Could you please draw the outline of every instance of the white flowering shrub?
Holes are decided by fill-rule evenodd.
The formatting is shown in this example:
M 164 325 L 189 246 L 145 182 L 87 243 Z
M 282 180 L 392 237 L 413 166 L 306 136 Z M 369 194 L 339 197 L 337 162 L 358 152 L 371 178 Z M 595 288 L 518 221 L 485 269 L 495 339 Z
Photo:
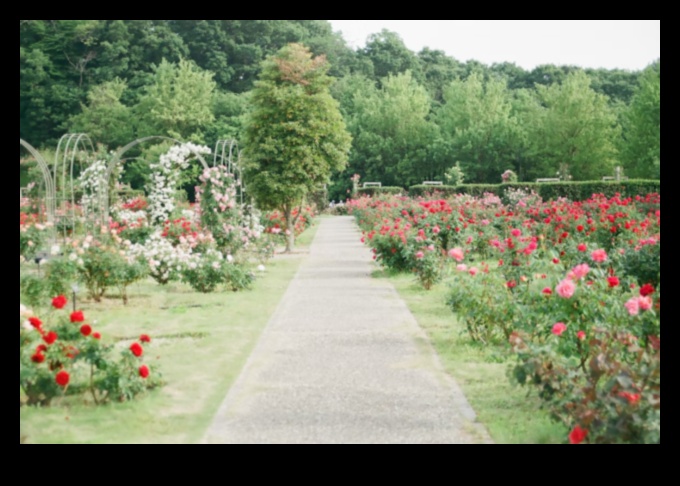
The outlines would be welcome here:
M 150 164 L 152 172 L 148 188 L 149 210 L 152 224 L 163 224 L 175 208 L 174 194 L 178 186 L 181 171 L 188 168 L 189 160 L 197 154 L 210 154 L 210 148 L 190 143 L 172 146 L 167 153 L 162 155 L 157 163 Z
M 219 284 L 226 282 L 228 274 L 226 267 L 234 264 L 223 256 L 221 252 L 214 249 L 207 249 L 205 252 L 192 254 L 182 272 L 182 280 L 187 283 L 195 290 L 204 293 L 213 292 Z
M 108 189 L 107 166 L 105 161 L 101 160 L 97 160 L 81 172 L 77 180 L 76 185 L 82 192 L 80 203 L 83 214 L 86 218 L 91 220 L 100 216 L 101 209 L 104 198 Z
M 149 270 L 149 275 L 160 284 L 166 284 L 170 281 L 175 280 L 179 280 L 182 271 L 192 258 L 192 252 L 190 247 L 183 245 L 174 246 L 169 240 L 162 236 L 160 231 L 155 231 L 144 244 L 131 244 L 129 250 L 130 255 L 136 257 L 140 258 L 147 263 Z
M 529 191 L 518 188 L 508 188 L 504 193 L 504 197 L 510 205 L 517 207 L 534 207 L 543 203 L 541 196 L 533 190 Z

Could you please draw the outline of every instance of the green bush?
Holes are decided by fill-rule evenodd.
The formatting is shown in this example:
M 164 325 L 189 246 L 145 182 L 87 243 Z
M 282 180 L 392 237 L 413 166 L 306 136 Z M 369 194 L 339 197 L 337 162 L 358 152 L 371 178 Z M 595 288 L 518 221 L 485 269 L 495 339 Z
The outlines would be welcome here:
M 408 193 L 410 197 L 447 197 L 458 193 L 461 186 L 447 185 L 436 186 L 426 185 L 416 185 L 409 187 Z
M 402 187 L 390 186 L 386 186 L 382 187 L 371 187 L 359 188 L 357 191 L 357 198 L 365 195 L 370 196 L 388 194 L 404 194 L 406 191 Z
M 484 193 L 492 193 L 502 197 L 507 189 L 520 189 L 527 192 L 535 191 L 543 200 L 554 200 L 561 197 L 576 201 L 588 200 L 593 194 L 603 194 L 607 197 L 613 197 L 618 193 L 622 197 L 634 197 L 639 194 L 660 193 L 660 180 L 628 180 L 626 181 L 591 181 L 535 183 L 531 182 L 493 184 L 464 184 L 449 190 L 450 186 L 438 186 L 437 189 L 447 187 L 442 190 L 482 197 Z M 410 196 L 423 195 L 424 187 L 433 190 L 432 186 L 414 186 L 409 189 Z

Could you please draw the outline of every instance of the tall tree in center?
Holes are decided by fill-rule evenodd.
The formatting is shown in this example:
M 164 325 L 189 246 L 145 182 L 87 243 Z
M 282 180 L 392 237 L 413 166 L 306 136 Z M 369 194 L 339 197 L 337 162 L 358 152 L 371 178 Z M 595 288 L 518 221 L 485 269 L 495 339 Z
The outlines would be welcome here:
M 301 207 L 307 194 L 328 182 L 332 173 L 343 169 L 347 163 L 351 139 L 339 110 L 338 102 L 331 97 L 329 89 L 332 79 L 327 74 L 329 66 L 324 56 L 313 57 L 309 50 L 301 44 L 289 44 L 264 61 L 261 74 L 252 92 L 252 110 L 245 129 L 244 150 L 244 177 L 248 193 L 254 197 L 258 206 L 263 209 L 280 209 L 284 214 L 287 234 L 285 251 L 290 252 L 294 247 L 294 226 L 301 211 L 294 215 L 294 210 Z

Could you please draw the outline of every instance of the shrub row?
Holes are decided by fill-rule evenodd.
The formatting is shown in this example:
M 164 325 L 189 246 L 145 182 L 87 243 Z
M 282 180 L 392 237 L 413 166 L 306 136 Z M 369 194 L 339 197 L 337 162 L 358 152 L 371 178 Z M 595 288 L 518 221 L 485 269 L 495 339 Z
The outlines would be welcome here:
M 378 194 L 405 194 L 406 192 L 405 188 L 394 186 L 386 186 L 382 187 L 373 187 L 359 188 L 357 191 L 357 198 L 365 195 L 372 196 Z
M 457 186 L 431 186 L 419 185 L 411 186 L 408 192 L 410 196 L 415 197 L 431 194 L 439 194 L 444 197 L 454 194 L 461 193 L 473 196 L 481 196 L 485 193 L 493 193 L 503 198 L 507 189 L 521 189 L 528 192 L 533 190 L 545 200 L 553 200 L 561 197 L 565 197 L 571 200 L 586 200 L 594 194 L 603 194 L 607 197 L 613 197 L 617 192 L 623 197 L 635 196 L 639 194 L 660 193 L 660 180 L 628 180 L 626 181 L 599 181 L 565 182 L 533 183 L 529 182 L 519 183 L 491 184 L 465 184 Z

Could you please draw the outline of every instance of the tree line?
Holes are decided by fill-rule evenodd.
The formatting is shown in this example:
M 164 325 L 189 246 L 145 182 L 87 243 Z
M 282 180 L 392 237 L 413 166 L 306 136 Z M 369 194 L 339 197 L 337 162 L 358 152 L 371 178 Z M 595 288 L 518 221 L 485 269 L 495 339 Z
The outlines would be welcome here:
M 251 94 L 264 60 L 292 41 L 306 45 L 314 55 L 325 55 L 330 65 L 329 73 L 335 80 L 331 88 L 352 138 L 349 165 L 343 172 L 335 174 L 330 197 L 342 198 L 353 174 L 388 185 L 408 186 L 427 180 L 444 180 L 445 172 L 458 163 L 466 182 L 499 182 L 501 173 L 509 169 L 517 173 L 520 180 L 560 176 L 583 180 L 610 175 L 620 165 L 628 177 L 660 178 L 660 58 L 643 71 L 584 69 L 573 66 L 544 65 L 528 71 L 509 62 L 487 65 L 474 61 L 461 62 L 441 51 L 426 48 L 416 53 L 407 48 L 397 33 L 383 30 L 370 36 L 364 48 L 351 49 L 326 20 L 20 20 L 20 136 L 35 146 L 53 146 L 64 132 L 85 132 L 109 149 L 147 135 L 164 135 L 214 146 L 217 139 L 242 139 L 251 107 Z M 128 177 L 139 185 L 142 179 L 133 169 Z M 136 172 L 145 171 L 142 162 Z

